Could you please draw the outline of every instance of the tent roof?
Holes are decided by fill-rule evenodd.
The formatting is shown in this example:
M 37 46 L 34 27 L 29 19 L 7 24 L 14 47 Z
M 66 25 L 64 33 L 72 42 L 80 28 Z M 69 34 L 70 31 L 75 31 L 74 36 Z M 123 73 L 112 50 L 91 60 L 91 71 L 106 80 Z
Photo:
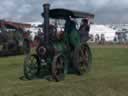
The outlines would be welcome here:
M 104 25 L 91 25 L 90 29 L 90 33 L 100 33 L 98 34 L 107 33 L 115 33 L 117 31 Z

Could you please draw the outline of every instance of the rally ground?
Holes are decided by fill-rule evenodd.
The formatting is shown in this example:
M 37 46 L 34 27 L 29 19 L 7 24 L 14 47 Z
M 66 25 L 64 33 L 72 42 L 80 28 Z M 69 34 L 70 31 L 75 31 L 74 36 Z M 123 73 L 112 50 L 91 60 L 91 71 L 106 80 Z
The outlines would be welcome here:
M 115 47 L 105 48 L 106 47 L 98 48 L 94 47 L 92 48 L 93 58 L 93 62 L 91 72 L 82 76 L 71 75 L 67 75 L 64 81 L 58 82 L 58 83 L 40 79 L 39 80 L 35 80 L 29 81 L 20 79 L 23 75 L 23 56 L 16 56 L 12 57 L 0 58 L 0 96 L 128 96 L 128 48 L 118 47 L 120 48 Z

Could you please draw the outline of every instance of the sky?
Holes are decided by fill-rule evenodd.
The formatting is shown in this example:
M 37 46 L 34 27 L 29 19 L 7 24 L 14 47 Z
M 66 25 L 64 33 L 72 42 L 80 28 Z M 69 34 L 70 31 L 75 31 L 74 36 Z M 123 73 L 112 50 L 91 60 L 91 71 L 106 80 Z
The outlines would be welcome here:
M 95 22 L 99 24 L 115 24 L 124 23 L 128 23 L 128 0 L 46 0 L 51 4 L 51 8 L 65 8 L 77 10 L 94 13 L 95 15 Z M 13 21 L 24 22 L 28 22 L 43 21 L 43 17 L 42 19 L 41 14 L 43 12 L 43 8 L 42 5 L 47 1 L 45 0 L 0 0 L 1 1 L 0 6 L 0 19 L 10 20 Z

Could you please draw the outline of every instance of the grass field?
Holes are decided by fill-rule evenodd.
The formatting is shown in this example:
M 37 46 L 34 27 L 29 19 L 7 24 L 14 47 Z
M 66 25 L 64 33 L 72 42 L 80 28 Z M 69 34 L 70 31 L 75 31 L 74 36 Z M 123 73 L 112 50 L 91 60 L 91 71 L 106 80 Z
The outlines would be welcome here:
M 64 81 L 58 82 L 58 83 L 45 80 L 37 80 L 27 81 L 18 79 L 23 75 L 23 56 L 0 58 L 0 96 L 128 96 L 128 48 L 94 48 L 92 49 L 93 55 L 93 61 L 92 68 L 91 72 L 80 77 L 75 75 L 67 75 Z

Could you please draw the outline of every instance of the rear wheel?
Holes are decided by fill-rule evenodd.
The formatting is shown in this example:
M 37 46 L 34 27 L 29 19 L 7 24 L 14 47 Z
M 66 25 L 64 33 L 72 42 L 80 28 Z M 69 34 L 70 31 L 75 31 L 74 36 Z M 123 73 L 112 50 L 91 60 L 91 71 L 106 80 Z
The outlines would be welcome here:
M 58 54 L 59 55 L 54 56 L 52 64 L 52 76 L 54 80 L 59 81 L 64 79 L 64 57 L 62 55 Z
M 37 55 L 28 55 L 25 57 L 24 64 L 24 74 L 25 78 L 27 78 L 29 80 L 35 79 L 37 76 L 39 71 L 39 67 L 38 60 L 36 56 Z
M 92 60 L 92 56 L 90 48 L 89 49 L 88 45 L 84 44 L 83 43 L 80 47 L 75 49 L 74 54 L 74 66 L 75 68 L 79 75 L 80 73 L 80 75 L 84 74 L 84 73 L 89 71 L 90 69 L 91 64 Z

